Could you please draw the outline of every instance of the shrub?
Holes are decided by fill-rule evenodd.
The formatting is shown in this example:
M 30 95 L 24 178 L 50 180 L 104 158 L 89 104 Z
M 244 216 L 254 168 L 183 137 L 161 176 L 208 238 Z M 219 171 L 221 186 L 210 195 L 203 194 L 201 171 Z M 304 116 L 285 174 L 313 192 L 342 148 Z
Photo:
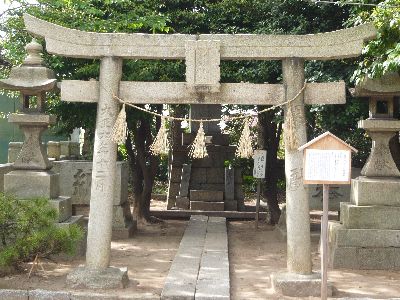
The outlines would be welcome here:
M 77 244 L 83 237 L 83 229 L 77 225 L 73 225 L 66 228 L 59 227 L 55 224 L 57 217 L 57 213 L 55 209 L 51 207 L 48 200 L 44 199 L 19 200 L 12 196 L 0 193 L 0 267 L 8 267 L 12 266 L 17 268 L 23 262 L 31 261 L 37 256 L 42 258 L 61 253 L 74 254 Z

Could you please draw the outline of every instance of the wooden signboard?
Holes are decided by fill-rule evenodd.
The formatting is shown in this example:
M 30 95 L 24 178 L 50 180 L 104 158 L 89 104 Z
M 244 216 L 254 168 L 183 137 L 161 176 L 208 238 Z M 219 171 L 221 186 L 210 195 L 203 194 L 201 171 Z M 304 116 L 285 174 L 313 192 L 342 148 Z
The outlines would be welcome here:
M 266 157 L 267 151 L 265 150 L 256 150 L 254 151 L 253 160 L 254 158 L 253 177 L 256 178 L 265 178 L 266 162 Z
M 265 176 L 266 164 L 266 159 L 267 151 L 265 150 L 255 150 L 253 155 L 254 163 L 253 172 L 253 176 L 254 178 L 258 178 L 257 191 L 256 213 L 255 218 L 255 226 L 256 230 L 258 228 L 259 214 L 260 201 L 261 193 L 261 179 L 266 177 Z
M 351 151 L 357 152 L 357 150 L 329 132 L 326 132 L 299 148 L 299 150 L 304 150 L 303 163 L 303 179 L 304 184 L 350 184 L 351 178 Z
M 312 140 L 298 149 L 300 151 L 304 151 L 303 162 L 303 180 L 304 184 L 323 184 L 323 214 L 321 220 L 321 273 L 322 277 L 321 284 L 321 299 L 327 299 L 327 276 L 328 254 L 328 212 L 329 184 L 350 184 L 351 180 L 351 151 L 357 152 L 358 151 L 328 131 Z

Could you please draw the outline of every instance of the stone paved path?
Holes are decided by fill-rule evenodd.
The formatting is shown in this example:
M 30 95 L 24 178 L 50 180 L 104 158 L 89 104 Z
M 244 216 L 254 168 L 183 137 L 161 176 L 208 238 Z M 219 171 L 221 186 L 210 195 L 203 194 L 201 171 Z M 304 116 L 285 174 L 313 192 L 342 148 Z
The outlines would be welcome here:
M 181 241 L 179 249 L 172 264 L 162 292 L 161 299 L 165 300 L 170 299 L 194 299 L 198 300 L 209 299 L 230 299 L 229 261 L 228 258 L 228 241 L 226 225 L 226 219 L 221 217 L 192 216 Z

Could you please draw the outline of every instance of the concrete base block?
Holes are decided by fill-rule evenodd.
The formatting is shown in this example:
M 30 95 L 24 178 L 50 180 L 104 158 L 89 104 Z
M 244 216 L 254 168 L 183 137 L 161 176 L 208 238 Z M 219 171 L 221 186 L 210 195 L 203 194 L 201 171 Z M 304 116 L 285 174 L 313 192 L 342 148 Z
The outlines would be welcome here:
M 84 267 L 78 267 L 67 276 L 67 285 L 68 285 L 74 288 L 80 288 L 103 289 L 124 288 L 129 284 L 128 272 L 127 268 L 123 268 L 109 267 L 106 269 L 96 270 L 98 269 L 91 269 Z
M 61 196 L 57 198 L 49 200 L 49 204 L 57 211 L 58 215 L 58 222 L 63 222 L 69 219 L 72 215 L 72 211 L 71 198 L 69 197 L 63 197 Z
M 336 222 L 329 222 L 329 232 L 330 262 L 333 268 L 363 269 L 370 270 L 400 270 L 400 230 L 364 229 L 348 229 Z
M 192 201 L 190 202 L 191 206 L 191 210 L 195 210 L 214 211 L 224 211 L 224 202 L 212 202 L 196 201 Z
M 190 205 L 190 201 L 188 197 L 176 196 L 176 207 L 180 208 L 181 209 L 189 209 Z
M 314 273 L 309 275 L 305 275 L 290 273 L 277 273 L 271 275 L 271 281 L 273 290 L 277 293 L 285 296 L 296 297 L 307 297 L 311 296 L 315 297 L 319 297 L 321 293 L 321 275 L 318 273 Z M 328 283 L 328 296 L 332 296 L 332 285 Z
M 330 260 L 333 268 L 340 268 L 364 270 L 400 270 L 400 248 L 380 247 L 375 248 L 349 247 L 337 247 L 333 246 L 330 251 Z
M 329 242 L 339 247 L 400 247 L 400 230 L 369 229 L 349 229 L 344 226 L 338 222 L 330 221 L 328 226 Z
M 380 206 L 376 205 L 372 206 L 358 206 L 348 203 L 341 203 L 341 221 L 346 228 L 353 229 L 389 229 L 396 230 L 400 229 L 400 207 L 390 206 Z
M 351 195 L 351 203 L 359 206 L 370 205 L 400 206 L 400 178 L 373 178 L 361 176 L 357 178 L 352 180 L 351 185 L 352 190 Z
M 12 194 L 21 199 L 28 199 L 42 197 L 51 199 L 52 198 L 57 198 L 59 194 L 59 174 L 56 174 L 50 171 L 34 171 L 18 170 L 14 170 L 9 173 L 4 175 L 4 192 L 7 193 Z

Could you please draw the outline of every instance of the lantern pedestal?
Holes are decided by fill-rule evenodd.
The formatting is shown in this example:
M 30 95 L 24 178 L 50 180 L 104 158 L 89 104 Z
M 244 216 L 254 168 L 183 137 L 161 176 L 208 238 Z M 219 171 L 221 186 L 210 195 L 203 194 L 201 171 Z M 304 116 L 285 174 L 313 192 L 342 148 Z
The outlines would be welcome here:
M 50 124 L 54 124 L 56 120 L 55 116 L 51 116 L 46 114 L 11 114 L 9 117 L 9 122 L 19 125 L 25 136 L 25 140 L 21 150 L 14 164 L 14 169 L 25 170 L 49 170 L 52 166 L 48 159 L 47 152 L 42 144 L 41 137 L 43 132 L 47 129 Z
M 360 120 L 357 127 L 365 129 L 372 140 L 372 147 L 370 155 L 366 163 L 361 172 L 361 175 L 371 177 L 393 177 L 400 176 L 400 172 L 397 168 L 390 151 L 389 144 L 390 139 L 400 130 L 400 121 L 392 119 L 386 120 L 374 119 Z

